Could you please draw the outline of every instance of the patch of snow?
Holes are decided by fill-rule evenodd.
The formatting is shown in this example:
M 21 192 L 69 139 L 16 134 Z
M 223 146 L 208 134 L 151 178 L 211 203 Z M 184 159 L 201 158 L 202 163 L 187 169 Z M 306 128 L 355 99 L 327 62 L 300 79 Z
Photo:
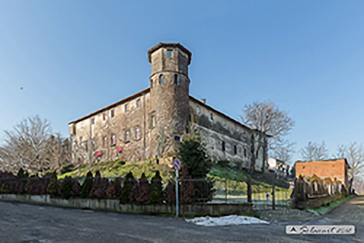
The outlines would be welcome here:
M 209 226 L 233 225 L 248 224 L 269 224 L 269 222 L 255 218 L 255 217 L 242 216 L 234 215 L 228 215 L 230 216 L 218 217 L 208 217 L 210 216 L 190 219 L 186 219 L 186 222 L 190 222 L 196 224 L 196 225 Z

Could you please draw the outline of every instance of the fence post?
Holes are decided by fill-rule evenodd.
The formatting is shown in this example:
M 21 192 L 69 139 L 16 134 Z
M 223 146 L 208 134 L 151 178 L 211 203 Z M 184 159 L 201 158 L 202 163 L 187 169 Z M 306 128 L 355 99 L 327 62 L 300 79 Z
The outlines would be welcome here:
M 251 179 L 250 175 L 248 175 L 247 180 L 247 197 L 248 203 L 252 203 L 252 192 L 251 183 Z
M 273 181 L 272 186 L 272 209 L 275 210 L 275 183 L 276 173 L 274 173 Z

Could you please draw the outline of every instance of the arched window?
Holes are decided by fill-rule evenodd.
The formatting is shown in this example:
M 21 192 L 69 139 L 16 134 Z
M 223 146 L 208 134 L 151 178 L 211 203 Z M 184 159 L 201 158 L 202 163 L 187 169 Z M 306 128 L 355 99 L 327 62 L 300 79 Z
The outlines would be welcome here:
M 162 84 L 163 84 L 163 75 L 160 75 L 159 79 L 159 83 Z
M 178 76 L 176 73 L 174 76 L 174 84 L 177 85 L 178 85 Z

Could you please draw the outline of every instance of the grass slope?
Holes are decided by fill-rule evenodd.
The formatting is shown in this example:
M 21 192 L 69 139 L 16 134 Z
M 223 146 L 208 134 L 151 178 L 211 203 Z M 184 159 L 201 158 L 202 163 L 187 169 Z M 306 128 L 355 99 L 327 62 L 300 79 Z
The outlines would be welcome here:
M 159 170 L 164 184 L 165 184 L 170 180 L 174 180 L 175 171 L 165 164 L 157 164 L 153 161 L 149 160 L 142 164 L 136 164 L 124 165 L 118 161 L 109 161 L 96 163 L 92 165 L 92 172 L 95 173 L 98 169 L 102 176 L 110 178 L 111 180 L 117 177 L 123 177 L 130 171 L 132 172 L 135 178 L 140 178 L 143 172 L 150 181 L 157 170 Z M 222 196 L 227 194 L 239 196 L 246 195 L 247 189 L 247 183 L 246 185 L 247 176 L 246 172 L 223 166 L 214 164 L 208 175 L 209 178 L 214 178 L 215 182 L 214 187 L 216 194 Z M 265 193 L 270 193 L 272 189 L 270 184 L 252 179 L 252 187 L 253 197 L 265 198 Z M 65 176 L 78 177 L 85 177 L 89 169 L 89 165 L 83 165 L 78 169 L 64 174 L 58 177 L 63 179 Z M 279 192 L 289 192 L 284 188 L 276 187 L 276 191 Z

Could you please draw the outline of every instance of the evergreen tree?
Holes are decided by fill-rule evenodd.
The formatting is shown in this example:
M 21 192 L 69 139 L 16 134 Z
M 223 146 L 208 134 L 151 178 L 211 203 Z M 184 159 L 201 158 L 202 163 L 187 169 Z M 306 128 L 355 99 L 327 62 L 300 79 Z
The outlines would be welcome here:
M 124 181 L 120 197 L 120 202 L 121 204 L 125 204 L 130 202 L 129 198 L 129 194 L 130 194 L 133 187 L 136 182 L 134 177 L 132 173 L 133 172 L 129 172 L 126 176 Z
M 155 175 L 152 179 L 150 189 L 149 202 L 147 203 L 154 204 L 161 204 L 163 201 L 163 196 L 162 183 L 162 179 L 158 170 Z
M 71 197 L 72 188 L 73 184 L 73 179 L 70 177 L 66 176 L 61 184 L 60 188 L 60 192 L 61 198 L 68 199 Z
M 81 194 L 81 198 L 88 198 L 89 196 L 89 194 L 92 188 L 93 182 L 93 176 L 91 171 L 89 171 L 86 176 L 86 178 L 82 186 Z
M 145 173 L 142 173 L 142 175 L 140 179 L 139 186 L 138 194 L 136 198 L 136 201 L 141 204 L 144 204 L 148 202 L 149 197 L 150 185 L 145 175 Z
M 210 160 L 207 155 L 206 151 L 202 142 L 201 141 L 201 136 L 197 132 L 193 126 L 190 126 L 189 134 L 185 133 L 184 138 L 181 144 L 177 153 L 177 157 L 181 160 L 182 165 L 187 166 L 188 174 L 192 176 L 193 179 L 200 178 L 205 178 L 211 168 L 212 164 Z
M 213 195 L 214 190 L 213 188 L 214 184 L 214 180 L 207 177 L 212 165 L 211 161 L 208 157 L 200 136 L 192 124 L 189 129 L 190 133 L 189 134 L 185 133 L 184 138 L 181 144 L 177 153 L 177 157 L 181 160 L 182 165 L 187 167 L 188 173 L 192 179 L 199 179 L 194 182 L 195 192 L 195 201 L 201 202 L 205 202 L 211 200 Z
M 169 181 L 165 190 L 165 200 L 168 204 L 172 204 L 175 203 L 176 199 L 175 190 L 175 184 L 171 181 Z
M 186 166 L 183 166 L 182 168 L 181 187 L 181 202 L 186 203 L 193 203 L 195 195 L 195 191 L 194 182 L 191 177 L 192 176 L 188 175 L 188 171 Z

